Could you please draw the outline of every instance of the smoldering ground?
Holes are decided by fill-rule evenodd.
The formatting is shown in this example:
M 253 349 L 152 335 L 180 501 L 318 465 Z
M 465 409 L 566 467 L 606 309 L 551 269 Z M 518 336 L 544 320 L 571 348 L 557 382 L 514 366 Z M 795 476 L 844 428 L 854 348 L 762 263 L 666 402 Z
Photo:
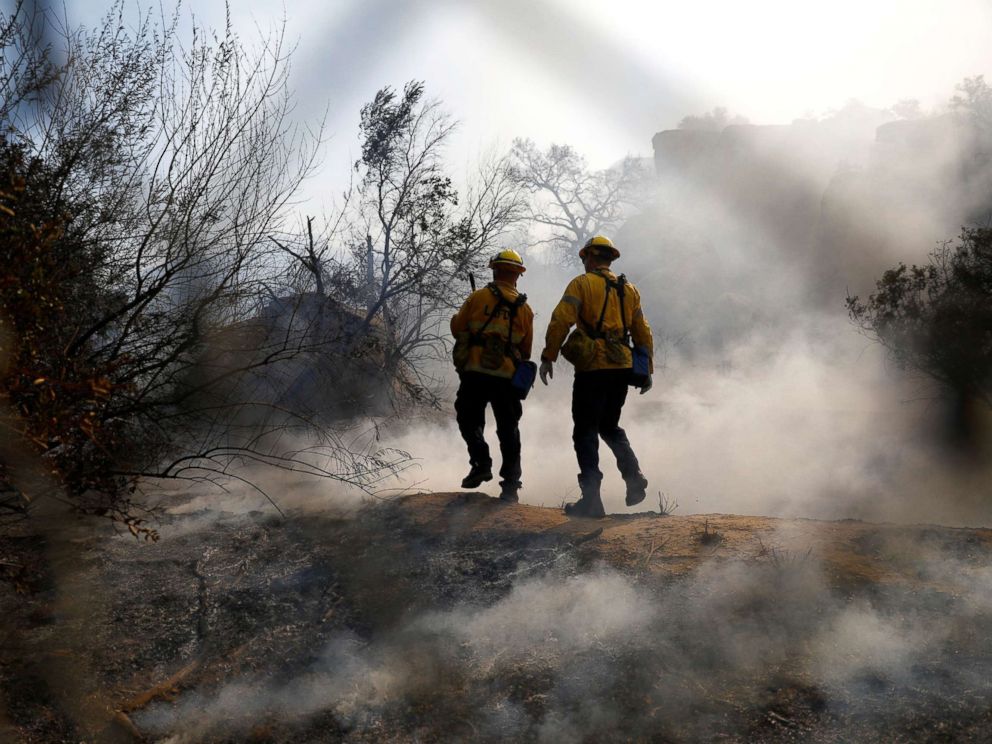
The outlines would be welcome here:
M 602 566 L 580 575 L 570 558 L 557 563 L 549 572 L 520 579 L 492 603 L 456 602 L 445 609 L 416 614 L 373 638 L 342 631 L 313 653 L 309 667 L 288 677 L 254 676 L 149 709 L 136 719 L 142 728 L 177 743 L 243 735 L 266 721 L 304 725 L 309 720 L 333 721 L 338 736 L 354 739 L 444 736 L 447 740 L 581 740 L 662 735 L 679 740 L 708 740 L 717 735 L 755 740 L 768 710 L 777 713 L 793 731 L 856 731 L 856 721 L 866 719 L 876 732 L 930 710 L 971 704 L 989 693 L 987 676 L 992 660 L 986 649 L 964 658 L 956 656 L 961 635 L 989 626 L 991 608 L 944 596 L 939 601 L 904 591 L 852 598 L 834 590 L 814 557 L 774 561 L 765 556 L 746 561 L 706 562 L 690 577 L 661 585 Z M 784 687 L 803 699 L 789 703 L 775 696 Z M 967 592 L 966 581 L 951 585 Z

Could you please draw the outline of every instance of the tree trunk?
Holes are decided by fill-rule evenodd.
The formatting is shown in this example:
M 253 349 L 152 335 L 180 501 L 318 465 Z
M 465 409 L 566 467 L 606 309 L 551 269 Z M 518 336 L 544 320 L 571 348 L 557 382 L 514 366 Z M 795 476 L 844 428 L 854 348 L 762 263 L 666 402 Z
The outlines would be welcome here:
M 366 235 L 366 259 L 365 263 L 366 273 L 367 303 L 366 312 L 368 317 L 371 317 L 377 298 L 377 294 L 375 290 L 374 256 L 373 243 L 370 233 Z

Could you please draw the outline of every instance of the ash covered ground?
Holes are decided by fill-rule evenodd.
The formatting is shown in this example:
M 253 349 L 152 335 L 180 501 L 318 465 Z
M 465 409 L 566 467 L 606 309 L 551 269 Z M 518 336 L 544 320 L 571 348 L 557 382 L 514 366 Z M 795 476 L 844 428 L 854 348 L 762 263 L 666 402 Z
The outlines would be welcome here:
M 423 494 L 337 516 L 311 512 L 293 515 L 185 513 L 164 517 L 160 542 L 140 544 L 128 535 L 107 539 L 80 531 L 56 568 L 43 538 L 12 534 L 1 548 L 37 557 L 3 590 L 4 638 L 0 676 L 5 735 L 13 741 L 317 742 L 330 741 L 985 741 L 992 726 L 992 530 L 729 516 L 615 516 L 600 520 L 568 520 L 556 509 L 504 504 L 480 494 Z M 86 685 L 66 684 L 76 674 Z

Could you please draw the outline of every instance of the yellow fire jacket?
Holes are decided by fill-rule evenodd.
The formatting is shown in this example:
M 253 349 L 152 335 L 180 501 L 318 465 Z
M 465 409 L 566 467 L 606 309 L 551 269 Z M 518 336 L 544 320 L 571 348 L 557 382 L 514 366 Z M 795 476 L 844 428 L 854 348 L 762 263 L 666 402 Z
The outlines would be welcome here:
M 520 294 L 511 284 L 495 282 L 496 287 L 506 301 L 495 314 L 489 324 L 485 325 L 498 302 L 498 298 L 488 286 L 477 290 L 468 297 L 450 323 L 452 335 L 457 339 L 461 335 L 476 334 L 486 325 L 480 341 L 484 342 L 487 337 L 495 337 L 506 344 L 511 309 L 507 303 L 512 304 Z M 525 303 L 516 309 L 512 329 L 511 349 L 519 360 L 529 360 L 532 352 L 533 336 L 533 310 Z M 504 355 L 501 366 L 496 369 L 482 367 L 483 344 L 470 346 L 464 371 L 477 372 L 504 378 L 511 378 L 516 370 L 515 360 Z
M 623 323 L 620 313 L 620 302 L 616 291 L 611 289 L 607 301 L 605 277 L 616 283 L 618 278 L 608 269 L 599 269 L 574 278 L 567 286 L 563 296 L 553 313 L 546 332 L 545 347 L 541 355 L 542 361 L 555 361 L 571 327 L 578 323 L 580 328 L 587 333 L 594 332 L 606 300 L 606 307 L 601 332 L 605 335 L 623 336 Z M 642 312 L 639 292 L 629 281 L 624 288 L 624 312 L 627 328 L 635 345 L 646 348 L 650 360 L 649 369 L 653 374 L 653 339 L 651 329 Z M 593 362 L 579 371 L 632 368 L 632 358 L 629 350 L 624 350 L 622 363 L 611 362 L 607 357 L 605 339 L 599 338 L 595 340 L 596 350 Z

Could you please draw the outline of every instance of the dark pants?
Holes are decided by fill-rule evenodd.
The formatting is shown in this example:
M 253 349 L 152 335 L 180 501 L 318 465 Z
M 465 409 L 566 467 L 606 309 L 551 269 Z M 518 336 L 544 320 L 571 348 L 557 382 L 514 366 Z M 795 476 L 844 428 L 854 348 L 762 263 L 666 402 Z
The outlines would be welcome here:
M 575 373 L 572 402 L 573 432 L 573 441 L 580 470 L 579 477 L 580 484 L 597 485 L 603 477 L 599 467 L 599 437 L 603 439 L 615 455 L 621 475 L 626 481 L 640 472 L 639 464 L 623 429 L 619 427 L 619 421 L 628 390 L 629 369 L 601 370 Z
M 522 403 L 511 387 L 510 380 L 475 372 L 461 373 L 460 383 L 455 402 L 456 417 L 460 432 L 466 443 L 472 467 L 491 466 L 492 460 L 484 434 L 487 404 L 492 406 L 502 459 L 502 466 L 499 472 L 503 485 L 520 487 L 521 465 L 520 461 L 521 447 L 518 423 L 522 415 Z

